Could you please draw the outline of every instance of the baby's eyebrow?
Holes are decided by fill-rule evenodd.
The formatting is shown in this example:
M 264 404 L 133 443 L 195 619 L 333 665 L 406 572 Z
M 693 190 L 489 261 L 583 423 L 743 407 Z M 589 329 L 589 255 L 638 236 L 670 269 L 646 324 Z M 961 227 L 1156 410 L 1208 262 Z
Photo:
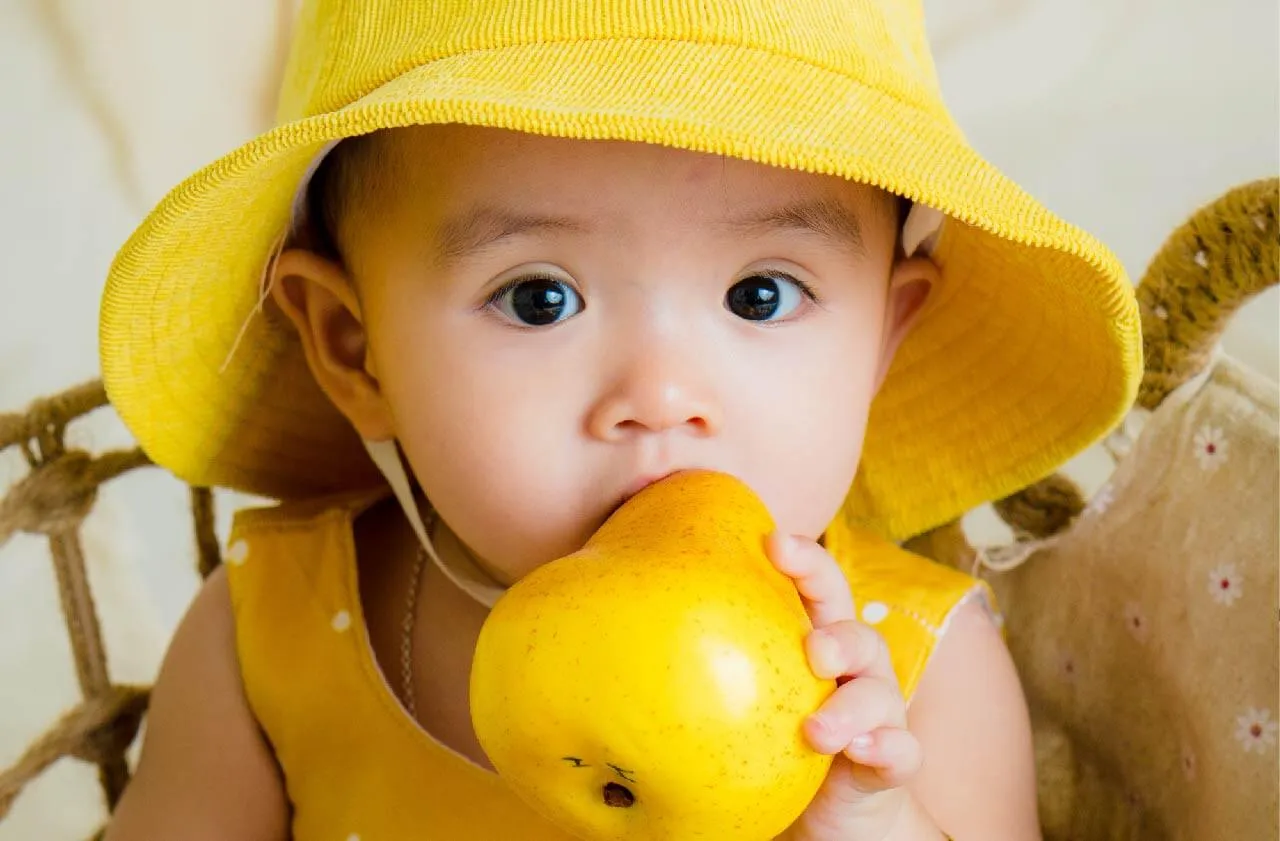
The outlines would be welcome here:
M 505 208 L 484 205 L 475 207 L 460 215 L 447 220 L 440 226 L 437 237 L 437 251 L 442 263 L 461 260 L 487 248 L 506 238 L 533 232 L 554 231 L 585 232 L 588 227 L 584 222 L 570 218 L 517 212 Z
M 811 233 L 828 240 L 835 246 L 849 250 L 858 256 L 866 256 L 861 223 L 857 215 L 843 204 L 835 199 L 803 200 L 731 220 L 726 225 L 735 234 L 757 236 L 780 231 L 799 231 Z

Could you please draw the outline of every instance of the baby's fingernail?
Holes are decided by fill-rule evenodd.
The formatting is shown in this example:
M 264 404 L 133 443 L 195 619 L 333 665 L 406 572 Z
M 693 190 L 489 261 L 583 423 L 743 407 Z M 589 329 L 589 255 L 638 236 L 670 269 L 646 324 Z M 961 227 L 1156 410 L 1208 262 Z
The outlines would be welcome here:
M 849 751 L 853 754 L 865 757 L 870 755 L 874 742 L 873 737 L 869 734 L 863 734 L 854 738 L 849 745 Z
M 807 719 L 810 741 L 817 750 L 829 753 L 838 752 L 839 748 L 831 723 L 821 713 L 816 713 Z
M 816 630 L 811 634 L 810 649 L 811 666 L 818 677 L 831 678 L 839 676 L 843 671 L 840 645 L 834 636 L 825 630 Z

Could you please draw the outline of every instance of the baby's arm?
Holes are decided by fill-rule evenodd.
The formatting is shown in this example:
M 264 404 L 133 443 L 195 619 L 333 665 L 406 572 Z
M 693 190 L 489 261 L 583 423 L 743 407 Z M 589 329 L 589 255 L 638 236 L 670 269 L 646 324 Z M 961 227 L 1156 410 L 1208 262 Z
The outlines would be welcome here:
M 959 608 L 924 673 L 908 713 L 909 726 L 923 747 L 925 762 L 910 788 L 939 826 L 951 828 L 957 838 L 1041 839 L 1036 808 L 1036 783 L 1029 714 L 1016 670 L 997 629 L 979 603 L 973 601 Z
M 223 569 L 211 574 L 184 617 L 170 646 L 153 692 L 139 767 L 107 831 L 105 841 L 149 841 L 153 839 L 283 841 L 289 837 L 289 812 L 279 768 L 248 706 L 239 673 L 228 584 Z

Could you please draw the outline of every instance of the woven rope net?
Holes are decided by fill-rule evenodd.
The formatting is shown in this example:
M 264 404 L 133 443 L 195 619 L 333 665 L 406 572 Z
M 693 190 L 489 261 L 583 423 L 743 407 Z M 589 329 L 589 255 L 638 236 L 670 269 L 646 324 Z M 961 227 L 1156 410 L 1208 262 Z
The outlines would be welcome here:
M 48 541 L 82 701 L 28 747 L 14 765 L 0 772 L 0 821 L 5 817 L 21 791 L 54 763 L 69 757 L 96 766 L 108 813 L 115 808 L 130 777 L 126 754 L 137 735 L 149 698 L 149 687 L 113 684 L 82 548 L 81 526 L 96 502 L 100 486 L 122 475 L 151 464 L 139 449 L 93 454 L 66 446 L 66 431 L 70 423 L 108 404 L 101 382 L 92 382 L 40 401 L 18 414 L 0 414 L 0 453 L 20 449 L 29 471 L 0 498 L 0 548 L 18 533 L 37 534 Z M 200 572 L 205 577 L 221 562 L 213 522 L 213 497 L 208 489 L 190 489 L 193 530 Z

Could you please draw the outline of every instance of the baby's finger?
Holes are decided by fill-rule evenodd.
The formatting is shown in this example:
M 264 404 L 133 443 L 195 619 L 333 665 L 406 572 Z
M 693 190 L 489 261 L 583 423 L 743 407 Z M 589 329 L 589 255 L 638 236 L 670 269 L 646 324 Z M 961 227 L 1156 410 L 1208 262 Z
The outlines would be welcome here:
M 887 682 L 870 678 L 857 678 L 842 685 L 823 703 L 819 710 L 805 719 L 804 730 L 806 737 L 815 750 L 824 753 L 835 754 L 845 750 L 858 737 L 884 727 L 905 727 L 905 705 L 896 686 Z
M 850 585 L 833 557 L 815 542 L 774 532 L 766 542 L 766 550 L 771 560 L 780 571 L 792 578 L 805 603 L 806 609 L 814 625 L 820 627 L 844 620 L 850 620 L 856 617 Z
M 869 677 L 896 684 L 896 676 L 893 671 L 887 645 L 881 635 L 869 627 L 854 620 L 845 620 L 813 630 L 806 639 L 806 647 L 811 667 L 816 675 L 823 678 Z
M 885 727 L 855 738 L 845 750 L 845 754 L 853 763 L 870 768 L 886 787 L 899 787 L 909 782 L 922 767 L 923 754 L 919 741 L 907 729 Z M 860 775 L 862 786 L 866 786 L 867 775 Z

